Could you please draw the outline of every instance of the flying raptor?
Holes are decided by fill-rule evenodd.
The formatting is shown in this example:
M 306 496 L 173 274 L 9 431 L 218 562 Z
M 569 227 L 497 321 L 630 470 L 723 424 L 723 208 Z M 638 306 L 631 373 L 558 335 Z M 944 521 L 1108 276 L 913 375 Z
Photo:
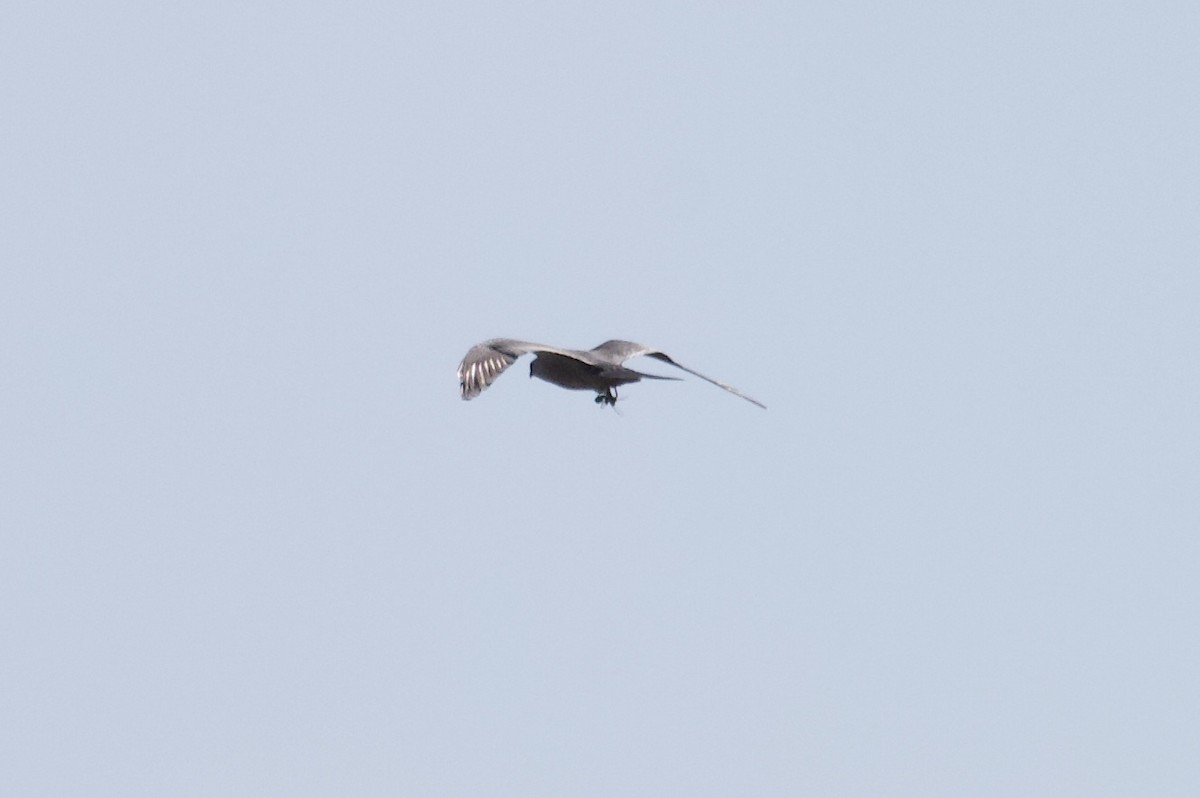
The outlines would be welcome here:
M 616 405 L 617 387 L 644 379 L 674 380 L 679 378 L 642 373 L 622 365 L 630 358 L 640 356 L 655 358 L 711 383 L 745 400 L 765 409 L 765 405 L 730 386 L 706 376 L 678 363 L 664 353 L 636 343 L 618 340 L 610 340 L 590 350 L 573 350 L 510 339 L 499 338 L 488 340 L 474 346 L 468 351 L 458 367 L 462 398 L 466 401 L 477 396 L 494 382 L 497 377 L 523 355 L 533 353 L 535 357 L 530 364 L 530 375 L 567 389 L 596 391 L 595 402 L 600 405 Z

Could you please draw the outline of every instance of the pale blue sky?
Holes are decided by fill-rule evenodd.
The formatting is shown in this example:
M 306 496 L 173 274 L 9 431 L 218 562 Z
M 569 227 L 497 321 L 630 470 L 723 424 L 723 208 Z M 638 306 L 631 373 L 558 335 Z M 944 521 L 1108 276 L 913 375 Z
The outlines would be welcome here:
M 17 3 L 0 9 L 0 636 L 0 794 L 16 796 L 1194 796 L 1200 793 L 1200 377 L 1200 12 L 1194 3 L 423 3 Z M 469 345 L 496 335 L 588 348 L 613 336 L 645 342 L 766 402 L 766 413 L 697 380 L 629 386 L 616 413 L 512 370 L 475 402 L 461 403 L 453 371 Z

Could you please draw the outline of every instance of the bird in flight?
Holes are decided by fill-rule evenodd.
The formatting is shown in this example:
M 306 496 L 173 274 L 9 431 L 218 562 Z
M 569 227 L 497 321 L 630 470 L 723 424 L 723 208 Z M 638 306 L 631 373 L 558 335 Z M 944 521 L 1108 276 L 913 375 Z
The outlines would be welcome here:
M 699 373 L 678 363 L 664 353 L 636 343 L 618 340 L 610 340 L 590 350 L 573 350 L 510 339 L 496 338 L 474 345 L 465 355 L 458 368 L 462 398 L 466 401 L 477 396 L 494 382 L 497 377 L 523 355 L 533 353 L 535 357 L 530 364 L 530 375 L 567 389 L 596 391 L 596 404 L 614 406 L 617 400 L 617 387 L 644 379 L 675 380 L 679 378 L 642 373 L 624 366 L 625 361 L 635 356 L 647 356 L 664 362 L 702 379 L 764 409 L 765 405 L 730 386 Z

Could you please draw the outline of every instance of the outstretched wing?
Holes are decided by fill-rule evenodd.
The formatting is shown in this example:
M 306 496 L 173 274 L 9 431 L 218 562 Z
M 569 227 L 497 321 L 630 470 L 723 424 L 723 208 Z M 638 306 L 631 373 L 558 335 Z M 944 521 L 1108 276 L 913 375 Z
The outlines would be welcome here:
M 460 382 L 461 394 L 464 400 L 472 399 L 492 384 L 498 376 L 524 354 L 535 352 L 549 352 L 579 359 L 581 353 L 540 344 L 510 339 L 492 339 L 473 346 L 468 352 L 459 365 L 457 375 Z
M 599 363 L 618 365 L 630 358 L 651 353 L 657 351 L 635 342 L 619 340 L 609 340 L 592 349 L 589 354 L 593 355 Z
M 764 404 L 742 393 L 732 386 L 713 379 L 678 363 L 664 353 L 636 343 L 618 340 L 610 340 L 596 347 L 592 351 L 598 359 L 619 364 L 630 358 L 637 356 L 646 356 L 662 361 L 719 387 L 745 400 L 762 408 L 767 409 Z
M 766 409 L 766 405 L 744 394 L 730 385 L 711 378 L 678 363 L 662 352 L 646 352 L 645 355 L 667 363 L 721 388 L 761 408 Z

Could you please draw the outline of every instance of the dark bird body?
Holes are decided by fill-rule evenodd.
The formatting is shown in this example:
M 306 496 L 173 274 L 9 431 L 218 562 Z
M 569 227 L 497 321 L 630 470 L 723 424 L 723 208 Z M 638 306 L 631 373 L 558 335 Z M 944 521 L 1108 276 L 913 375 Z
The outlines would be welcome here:
M 567 389 L 597 392 L 596 404 L 615 405 L 617 398 L 617 387 L 645 379 L 674 380 L 678 378 L 643 373 L 624 366 L 625 361 L 636 356 L 652 357 L 718 386 L 760 407 L 766 406 L 743 394 L 731 386 L 712 379 L 678 363 L 663 353 L 633 342 L 610 340 L 590 350 L 572 350 L 510 339 L 492 339 L 472 347 L 459 365 L 458 376 L 464 401 L 476 397 L 522 355 L 532 353 L 536 355 L 530 366 L 530 375 Z

